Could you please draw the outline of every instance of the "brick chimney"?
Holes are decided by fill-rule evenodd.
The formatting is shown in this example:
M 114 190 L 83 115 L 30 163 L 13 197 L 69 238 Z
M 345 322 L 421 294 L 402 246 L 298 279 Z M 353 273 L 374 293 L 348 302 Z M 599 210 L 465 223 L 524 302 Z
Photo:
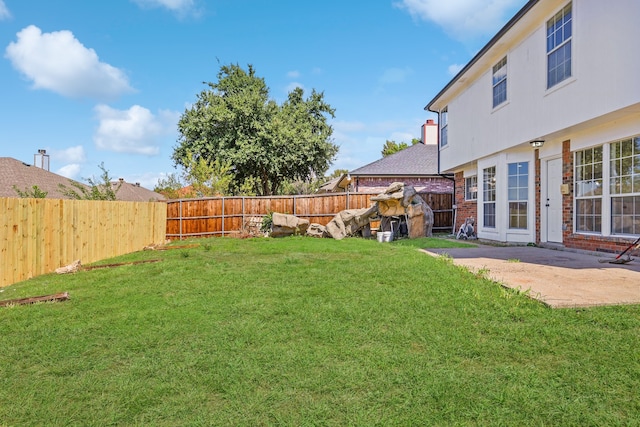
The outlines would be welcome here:
M 438 126 L 433 119 L 427 119 L 424 125 L 422 125 L 421 132 L 421 139 L 423 144 L 430 145 L 437 145 L 438 141 Z

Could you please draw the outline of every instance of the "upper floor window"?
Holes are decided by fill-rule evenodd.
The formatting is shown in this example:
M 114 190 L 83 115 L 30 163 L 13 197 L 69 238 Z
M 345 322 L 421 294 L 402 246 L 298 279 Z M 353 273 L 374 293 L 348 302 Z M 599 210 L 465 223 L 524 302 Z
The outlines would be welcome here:
M 493 78 L 492 82 L 493 86 L 493 106 L 494 108 L 501 104 L 507 100 L 507 57 L 505 57 L 494 66 L 493 67 Z
M 572 50 L 571 46 L 572 34 L 572 4 L 570 3 L 547 22 L 547 88 L 550 88 L 572 76 Z
M 465 178 L 465 200 L 470 201 L 477 200 L 478 185 L 477 180 L 477 176 L 473 176 Z
M 439 119 L 440 127 L 440 146 L 443 147 L 448 144 L 448 107 L 445 107 L 440 113 L 440 121 Z

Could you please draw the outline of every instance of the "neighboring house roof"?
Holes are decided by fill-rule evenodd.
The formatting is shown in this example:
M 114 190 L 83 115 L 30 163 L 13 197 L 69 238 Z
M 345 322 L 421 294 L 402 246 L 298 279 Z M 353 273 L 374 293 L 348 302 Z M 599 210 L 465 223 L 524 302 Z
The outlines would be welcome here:
M 432 176 L 439 175 L 438 166 L 438 146 L 435 144 L 429 144 L 417 143 L 395 153 L 382 158 L 350 172 L 351 176 Z
M 0 197 L 20 197 L 13 187 L 15 186 L 21 191 L 30 191 L 35 184 L 39 189 L 48 193 L 46 198 L 68 198 L 61 193 L 59 187 L 59 183 L 71 188 L 71 184 L 73 181 L 67 178 L 40 168 L 9 157 L 0 157 Z
M 116 199 L 120 201 L 139 201 L 143 202 L 156 201 L 162 201 L 167 199 L 164 195 L 145 188 L 141 187 L 139 183 L 129 183 L 121 179 L 121 180 L 112 183 L 114 189 L 118 188 L 118 184 L 120 186 L 116 194 Z
M 23 192 L 32 191 L 33 186 L 37 186 L 41 190 L 47 193 L 47 198 L 69 199 L 69 197 L 60 192 L 60 183 L 71 190 L 78 190 L 71 184 L 75 182 L 80 185 L 84 186 L 88 189 L 86 185 L 57 174 L 51 172 L 39 167 L 28 164 L 10 157 L 0 157 L 0 197 L 19 197 L 19 194 L 15 191 L 14 186 Z M 122 181 L 112 183 L 116 186 L 122 182 L 122 185 L 116 194 L 117 200 L 124 201 L 155 201 L 164 200 L 167 198 L 162 195 L 142 187 L 138 184 L 133 184 Z

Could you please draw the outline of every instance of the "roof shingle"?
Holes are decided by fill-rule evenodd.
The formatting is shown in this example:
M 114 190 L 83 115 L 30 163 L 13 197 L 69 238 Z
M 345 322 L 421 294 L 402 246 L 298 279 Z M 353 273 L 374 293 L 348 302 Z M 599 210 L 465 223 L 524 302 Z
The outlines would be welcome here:
M 40 168 L 9 157 L 0 157 L 0 197 L 20 197 L 13 187 L 16 186 L 20 191 L 31 190 L 34 185 L 37 185 L 39 189 L 48 193 L 46 198 L 68 198 L 61 193 L 59 187 L 59 183 L 71 188 L 72 180 Z

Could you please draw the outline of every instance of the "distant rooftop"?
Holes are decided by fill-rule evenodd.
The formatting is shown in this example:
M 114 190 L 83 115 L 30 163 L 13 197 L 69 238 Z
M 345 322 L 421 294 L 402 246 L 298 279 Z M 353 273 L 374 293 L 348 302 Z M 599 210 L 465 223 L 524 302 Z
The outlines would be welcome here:
M 14 186 L 23 192 L 32 191 L 34 185 L 41 190 L 47 193 L 47 198 L 69 199 L 60 190 L 59 185 L 61 184 L 71 189 L 75 189 L 72 183 L 77 182 L 39 167 L 28 164 L 10 157 L 0 157 L 0 197 L 19 197 L 19 194 L 15 191 Z M 122 185 L 116 194 L 117 200 L 126 201 L 157 201 L 164 200 L 167 198 L 162 195 L 142 187 L 138 184 L 128 183 L 122 180 Z M 114 185 L 120 184 L 120 181 L 115 181 Z M 81 185 L 87 186 L 85 184 L 79 183 Z
M 417 143 L 407 148 L 351 171 L 350 174 L 354 176 L 428 176 L 438 175 L 438 146 L 435 144 L 429 144 Z

